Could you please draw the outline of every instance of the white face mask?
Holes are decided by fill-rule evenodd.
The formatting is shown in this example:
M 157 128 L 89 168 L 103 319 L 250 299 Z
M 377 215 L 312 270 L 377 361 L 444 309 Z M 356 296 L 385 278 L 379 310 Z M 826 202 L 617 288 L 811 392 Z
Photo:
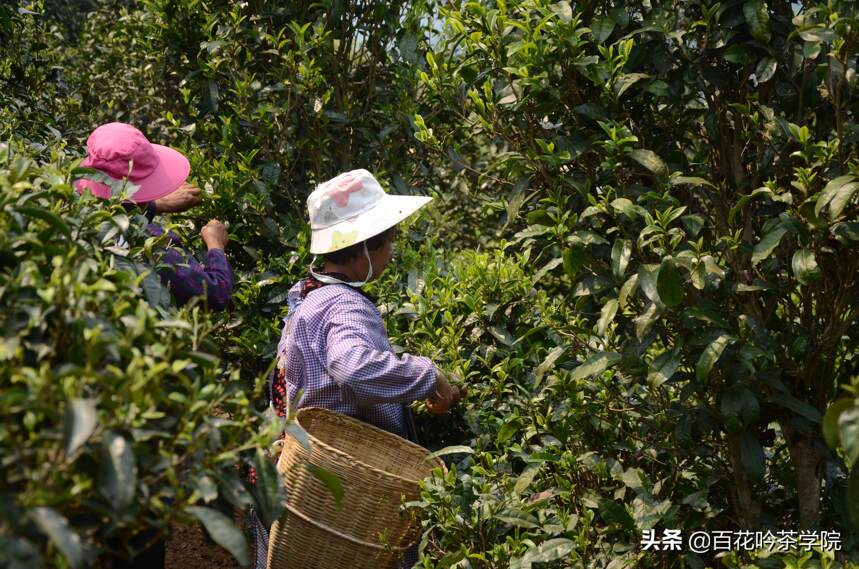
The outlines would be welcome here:
M 369 269 L 366 278 L 362 281 L 345 282 L 334 277 L 319 274 L 314 271 L 312 266 L 315 262 L 317 257 L 315 254 L 309 271 L 318 281 L 328 284 L 343 284 L 354 287 L 361 287 L 369 281 L 373 274 L 372 262 L 365 241 L 363 245 L 364 253 L 368 261 Z

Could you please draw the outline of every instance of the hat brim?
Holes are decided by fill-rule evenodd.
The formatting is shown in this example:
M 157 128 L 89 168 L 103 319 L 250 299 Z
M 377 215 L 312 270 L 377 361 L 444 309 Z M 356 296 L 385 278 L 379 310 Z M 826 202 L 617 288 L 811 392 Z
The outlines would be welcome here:
M 180 187 L 187 178 L 190 172 L 190 164 L 187 158 L 181 153 L 171 148 L 156 144 L 152 144 L 153 149 L 158 158 L 158 164 L 149 176 L 132 182 L 140 187 L 130 198 L 136 203 L 142 203 L 154 201 L 171 193 Z M 111 196 L 110 186 L 91 180 L 82 179 L 75 182 L 75 189 L 81 193 L 89 191 L 97 197 L 106 199 Z
M 430 202 L 434 198 L 425 196 L 401 196 L 388 194 L 371 209 L 346 220 L 325 228 L 312 230 L 310 249 L 310 254 L 322 254 L 331 253 L 361 242 L 381 233 L 402 221 Z

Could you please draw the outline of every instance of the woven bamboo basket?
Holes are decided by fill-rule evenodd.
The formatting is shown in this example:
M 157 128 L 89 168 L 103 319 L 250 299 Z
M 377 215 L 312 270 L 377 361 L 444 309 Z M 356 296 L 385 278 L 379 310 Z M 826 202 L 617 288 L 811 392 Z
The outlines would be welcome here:
M 419 529 L 409 514 L 400 510 L 401 499 L 414 500 L 419 496 L 419 481 L 430 475 L 433 468 L 445 466 L 439 458 L 426 460 L 429 451 L 404 439 L 356 419 L 321 408 L 306 408 L 298 411 L 297 420 L 310 437 L 311 453 L 291 437 L 287 437 L 277 465 L 289 490 L 286 515 L 272 525 L 269 541 L 268 569 L 387 569 L 397 567 L 402 555 L 415 542 Z M 306 462 L 324 469 L 339 477 L 344 490 L 343 507 L 339 511 L 330 490 L 306 468 Z

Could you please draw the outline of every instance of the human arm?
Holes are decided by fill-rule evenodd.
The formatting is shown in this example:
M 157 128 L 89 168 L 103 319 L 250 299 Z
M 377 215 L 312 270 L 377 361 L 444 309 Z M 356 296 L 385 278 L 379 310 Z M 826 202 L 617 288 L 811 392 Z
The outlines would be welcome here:
M 202 265 L 191 256 L 187 257 L 174 247 L 168 247 L 160 259 L 162 267 L 159 271 L 164 281 L 169 287 L 178 304 L 182 305 L 188 302 L 192 297 L 206 295 L 210 310 L 223 311 L 229 304 L 234 283 L 234 275 L 230 264 L 222 247 L 210 246 L 206 259 L 206 264 Z M 160 227 L 150 225 L 150 232 L 156 235 L 164 233 Z M 173 243 L 179 238 L 172 238 Z M 212 245 L 222 245 L 219 242 Z
M 179 188 L 167 195 L 162 197 L 151 203 L 155 213 L 178 213 L 186 211 L 201 203 L 202 199 L 201 194 L 201 190 L 196 186 L 187 182 L 182 184 Z

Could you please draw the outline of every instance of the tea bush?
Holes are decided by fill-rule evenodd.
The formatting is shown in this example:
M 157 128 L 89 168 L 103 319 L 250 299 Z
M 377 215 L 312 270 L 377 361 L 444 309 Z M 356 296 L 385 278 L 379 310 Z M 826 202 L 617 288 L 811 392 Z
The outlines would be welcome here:
M 3 337 L 0 343 L 0 435 L 3 459 L 0 463 L 0 560 L 5 568 L 67 563 L 71 567 L 91 566 L 110 556 L 128 556 L 127 539 L 150 527 L 166 533 L 172 521 L 201 520 L 217 540 L 241 560 L 249 558 L 243 535 L 221 511 L 255 505 L 271 517 L 279 514 L 283 492 L 275 475 L 272 484 L 253 487 L 242 479 L 240 468 L 252 464 L 270 476 L 274 470 L 262 452 L 271 436 L 249 402 L 260 395 L 261 383 L 249 391 L 233 366 L 225 367 L 213 335 L 219 324 L 197 305 L 178 311 L 169 307 L 169 294 L 155 274 L 159 242 L 143 231 L 142 217 L 127 212 L 117 201 L 110 204 L 72 191 L 66 156 L 55 154 L 56 164 L 40 166 L 4 146 L 0 147 L 0 288 Z
M 230 2 L 215 0 L 84 0 L 69 3 L 34 1 L 0 5 L 0 133 L 32 161 L 3 156 L 2 307 L 4 327 L 0 372 L 3 444 L 0 559 L 10 564 L 103 562 L 127 536 L 196 516 L 213 530 L 227 506 L 254 503 L 269 517 L 278 514 L 277 480 L 261 456 L 261 379 L 270 368 L 288 290 L 309 264 L 303 199 L 316 183 L 351 167 L 368 167 L 395 193 L 422 193 L 437 198 L 401 241 L 395 265 L 373 286 L 396 349 L 426 355 L 459 373 L 469 388 L 468 401 L 450 417 L 417 416 L 422 442 L 435 451 L 447 447 L 448 475 L 427 480 L 418 505 L 424 521 L 421 567 L 595 566 L 626 567 L 830 567 L 858 562 L 857 305 L 857 12 L 852 2 L 583 2 L 520 0 L 454 3 Z M 192 161 L 192 178 L 205 192 L 202 206 L 169 222 L 190 243 L 211 216 L 228 222 L 237 281 L 230 311 L 214 317 L 195 307 L 175 311 L 152 275 L 159 243 L 142 233 L 143 218 L 118 206 L 78 197 L 68 183 L 88 131 L 108 119 L 134 122 L 154 141 L 180 148 Z M 817 529 L 841 531 L 843 551 L 707 554 L 642 550 L 644 530 Z M 264 492 L 243 483 L 237 467 L 251 462 L 261 469 Z M 242 559 L 245 547 L 233 529 L 218 538 Z M 131 248 L 115 248 L 120 233 Z
M 527 255 L 444 250 L 430 242 L 419 250 L 403 253 L 395 270 L 408 275 L 398 287 L 392 276 L 378 288 L 387 289 L 389 331 L 403 344 L 458 371 L 469 389 L 468 407 L 456 421 L 421 416 L 422 434 L 436 448 L 444 445 L 469 455 L 455 463 L 446 478 L 430 482 L 419 505 L 427 517 L 424 543 L 427 568 L 431 558 L 446 566 L 468 563 L 478 566 L 502 566 L 563 559 L 595 565 L 642 562 L 644 555 L 633 549 L 637 529 L 649 529 L 661 522 L 673 527 L 696 528 L 718 516 L 721 510 L 715 505 L 729 491 L 719 476 L 719 459 L 703 445 L 697 445 L 700 463 L 711 466 L 709 475 L 691 468 L 688 458 L 659 444 L 675 421 L 655 388 L 609 372 L 591 378 L 586 366 L 576 367 L 576 355 L 592 349 L 581 341 L 585 318 L 562 298 L 548 295 L 529 267 Z M 388 298 L 407 298 L 409 302 L 389 305 Z
M 425 105 L 435 118 L 416 117 L 419 138 L 456 177 L 478 185 L 491 183 L 506 194 L 508 208 L 498 209 L 495 223 L 506 225 L 501 237 L 534 252 L 546 290 L 564 297 L 581 313 L 593 349 L 580 366 L 596 377 L 608 368 L 650 386 L 663 400 L 676 421 L 671 443 L 702 473 L 713 470 L 699 457 L 698 440 L 730 464 L 724 497 L 740 526 L 783 525 L 853 527 L 846 506 L 857 502 L 855 458 L 824 451 L 821 416 L 853 374 L 859 298 L 855 287 L 856 159 L 856 14 L 854 4 L 734 2 L 707 6 L 700 3 L 626 3 L 610 8 L 526 1 L 442 8 L 445 33 L 427 54 L 427 69 L 422 78 Z M 830 499 L 821 510 L 823 471 Z M 856 422 L 848 412 L 843 428 L 849 432 Z

